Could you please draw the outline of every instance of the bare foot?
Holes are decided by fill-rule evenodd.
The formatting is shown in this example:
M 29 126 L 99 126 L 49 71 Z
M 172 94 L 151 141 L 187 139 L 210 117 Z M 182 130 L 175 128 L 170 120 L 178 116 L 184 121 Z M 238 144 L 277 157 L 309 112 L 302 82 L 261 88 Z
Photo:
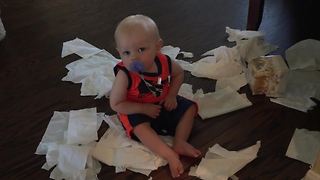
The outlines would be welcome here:
M 172 158 L 168 159 L 168 161 L 170 169 L 171 174 L 173 178 L 177 178 L 178 177 L 184 172 L 184 169 L 182 164 L 179 158 L 178 154 L 176 154 L 176 156 Z
M 192 145 L 185 141 L 181 140 L 177 140 L 174 142 L 173 149 L 174 151 L 181 155 L 183 155 L 193 157 L 197 157 L 201 155 L 201 152 L 197 149 L 192 146 Z

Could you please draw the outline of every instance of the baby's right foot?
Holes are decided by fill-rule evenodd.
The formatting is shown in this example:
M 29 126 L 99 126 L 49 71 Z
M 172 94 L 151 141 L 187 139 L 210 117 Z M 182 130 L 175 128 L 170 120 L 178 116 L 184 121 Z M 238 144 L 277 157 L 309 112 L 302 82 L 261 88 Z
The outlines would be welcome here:
M 176 140 L 178 141 L 175 141 L 173 147 L 174 151 L 181 155 L 183 155 L 193 157 L 197 157 L 201 155 L 201 152 L 197 149 L 192 146 L 192 145 L 185 141 L 180 140 Z
M 176 178 L 180 176 L 184 171 L 183 164 L 182 166 L 181 160 L 180 162 L 178 155 L 176 158 L 172 158 L 168 160 L 169 165 L 171 174 L 173 178 Z

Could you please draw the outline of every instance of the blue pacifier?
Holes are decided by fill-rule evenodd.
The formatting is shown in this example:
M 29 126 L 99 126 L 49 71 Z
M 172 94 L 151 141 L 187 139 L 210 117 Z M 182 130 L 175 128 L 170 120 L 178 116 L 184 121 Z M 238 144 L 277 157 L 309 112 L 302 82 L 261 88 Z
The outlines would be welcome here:
M 144 67 L 143 63 L 137 60 L 134 60 L 130 65 L 129 70 L 133 72 L 139 72 L 137 73 L 141 72 L 144 72 Z

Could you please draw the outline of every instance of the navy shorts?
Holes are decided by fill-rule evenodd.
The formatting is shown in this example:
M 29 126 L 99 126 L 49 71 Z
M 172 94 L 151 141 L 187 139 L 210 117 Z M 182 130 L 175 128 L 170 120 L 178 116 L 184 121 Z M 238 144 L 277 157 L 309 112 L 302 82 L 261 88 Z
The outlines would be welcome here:
M 137 137 L 133 134 L 133 128 L 138 125 L 145 122 L 149 122 L 151 127 L 154 129 L 157 134 L 166 136 L 167 135 L 174 136 L 176 128 L 180 120 L 184 114 L 188 109 L 188 108 L 194 104 L 195 104 L 197 108 L 197 104 L 194 102 L 190 100 L 180 96 L 177 96 L 177 108 L 171 111 L 167 111 L 163 106 L 159 115 L 156 119 L 154 119 L 144 114 L 119 115 L 119 118 L 123 126 L 126 131 L 127 136 L 131 137 L 132 139 L 137 140 L 139 141 Z

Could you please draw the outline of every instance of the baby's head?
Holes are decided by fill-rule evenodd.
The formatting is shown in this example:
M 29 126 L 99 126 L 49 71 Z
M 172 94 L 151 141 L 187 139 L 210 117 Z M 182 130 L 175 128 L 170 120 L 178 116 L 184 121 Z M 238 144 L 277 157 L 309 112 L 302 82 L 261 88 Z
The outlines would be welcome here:
M 117 27 L 114 35 L 116 43 L 117 49 L 123 61 L 125 66 L 130 69 L 131 64 L 135 61 L 142 63 L 145 71 L 148 71 L 152 67 L 154 59 L 157 54 L 160 50 L 162 46 L 162 40 L 161 40 L 157 26 L 154 21 L 150 18 L 146 16 L 142 15 L 133 15 L 127 17 L 120 22 Z

